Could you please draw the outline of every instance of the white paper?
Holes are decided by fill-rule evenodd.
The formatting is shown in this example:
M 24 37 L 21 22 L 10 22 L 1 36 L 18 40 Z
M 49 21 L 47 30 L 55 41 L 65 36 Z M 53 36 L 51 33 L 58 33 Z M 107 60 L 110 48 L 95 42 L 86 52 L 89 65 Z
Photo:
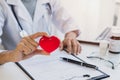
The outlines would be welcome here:
M 82 66 L 67 62 L 62 60 L 60 57 L 64 57 L 74 59 L 76 59 L 72 56 L 67 54 L 63 51 L 61 52 L 58 50 L 57 50 L 49 56 L 39 55 L 24 61 L 22 61 L 20 62 L 23 67 L 36 79 L 34 80 L 85 80 L 89 78 L 85 77 L 87 78 L 83 77 L 83 75 L 87 74 L 91 76 L 92 77 L 100 75 L 102 75 L 101 73 L 95 70 L 90 68 L 82 67 Z

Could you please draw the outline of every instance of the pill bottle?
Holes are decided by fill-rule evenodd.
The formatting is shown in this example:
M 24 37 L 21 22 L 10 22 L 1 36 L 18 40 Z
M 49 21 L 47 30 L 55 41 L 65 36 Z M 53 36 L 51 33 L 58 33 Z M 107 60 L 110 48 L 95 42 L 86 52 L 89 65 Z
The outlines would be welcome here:
M 120 52 L 120 27 L 112 27 L 110 37 L 109 50 L 110 53 L 119 54 Z

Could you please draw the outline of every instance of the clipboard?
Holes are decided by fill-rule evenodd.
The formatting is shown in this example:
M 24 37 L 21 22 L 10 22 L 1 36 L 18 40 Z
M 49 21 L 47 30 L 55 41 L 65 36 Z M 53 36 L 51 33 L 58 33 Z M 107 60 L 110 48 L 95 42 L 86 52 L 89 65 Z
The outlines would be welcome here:
M 104 79 L 109 77 L 111 76 L 101 70 L 96 66 L 97 68 L 92 68 L 100 72 L 101 73 L 103 74 L 101 75 L 92 77 L 89 79 L 86 80 L 99 80 Z M 74 55 L 73 54 L 74 57 L 81 61 L 81 60 L 85 62 L 86 63 L 85 61 L 78 57 Z M 91 64 L 91 66 L 95 66 L 96 65 Z M 88 68 L 89 68 L 89 67 L 88 66 Z
M 60 57 L 68 57 L 72 59 L 77 59 L 71 55 L 66 54 L 66 52 L 62 51 L 64 52 L 55 51 L 55 53 L 54 53 L 50 56 L 36 56 L 30 59 L 23 61 L 19 62 L 19 63 L 24 69 L 25 70 L 26 70 L 28 74 L 32 76 L 31 80 L 78 80 L 76 79 L 81 80 L 98 80 L 102 79 L 107 78 L 110 76 L 105 73 L 106 74 L 104 74 L 99 71 L 92 69 L 91 69 L 84 67 L 68 63 L 65 62 L 60 59 Z M 86 74 L 90 74 L 91 77 L 87 78 L 89 77 L 84 77 L 82 76 Z M 92 73 L 94 74 L 91 74 Z

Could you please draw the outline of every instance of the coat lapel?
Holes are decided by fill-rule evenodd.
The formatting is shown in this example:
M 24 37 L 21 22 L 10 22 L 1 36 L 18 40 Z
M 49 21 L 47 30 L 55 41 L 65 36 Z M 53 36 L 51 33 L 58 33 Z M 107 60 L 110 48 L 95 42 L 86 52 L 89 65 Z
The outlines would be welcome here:
M 37 0 L 36 7 L 33 20 L 32 19 L 29 13 L 22 2 L 20 1 L 22 0 L 6 0 L 6 2 L 10 5 L 14 5 L 15 7 L 15 11 L 18 17 L 22 18 L 24 20 L 29 23 L 29 24 L 33 22 L 33 21 L 36 22 L 45 14 L 45 4 L 50 2 L 50 0 Z
M 14 5 L 15 7 L 14 8 L 16 15 L 24 20 L 29 23 L 32 23 L 32 19 L 29 13 L 22 2 L 20 1 L 22 0 L 6 0 L 9 5 Z

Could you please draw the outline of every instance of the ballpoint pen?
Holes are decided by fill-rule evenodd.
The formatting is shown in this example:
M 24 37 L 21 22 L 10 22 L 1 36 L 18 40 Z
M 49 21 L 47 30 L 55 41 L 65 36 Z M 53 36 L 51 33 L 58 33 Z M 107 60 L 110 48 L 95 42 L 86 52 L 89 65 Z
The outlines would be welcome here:
M 63 60 L 68 62 L 73 63 L 78 65 L 83 66 L 94 69 L 100 72 L 101 73 L 103 74 L 98 76 L 92 77 L 89 79 L 86 80 L 100 80 L 111 76 L 107 74 L 100 70 L 97 66 L 83 62 L 78 61 L 71 59 L 63 57 L 61 57 Z
M 98 76 L 92 77 L 89 79 L 86 80 L 99 80 L 110 77 L 111 76 L 107 74 L 99 69 L 96 65 L 90 64 L 87 63 L 87 62 L 73 54 L 72 52 L 71 55 L 79 60 L 80 61 L 76 61 L 68 58 L 62 57 L 61 58 L 65 61 L 76 64 L 90 68 L 94 69 L 103 74 Z M 67 52 L 69 52 L 65 49 L 64 47 L 64 51 Z M 82 61 L 82 62 L 81 63 L 81 61 Z
M 63 60 L 68 62 L 76 64 L 82 66 L 91 68 L 95 69 L 99 68 L 97 66 L 83 62 L 78 61 L 71 59 L 63 57 L 61 57 Z

